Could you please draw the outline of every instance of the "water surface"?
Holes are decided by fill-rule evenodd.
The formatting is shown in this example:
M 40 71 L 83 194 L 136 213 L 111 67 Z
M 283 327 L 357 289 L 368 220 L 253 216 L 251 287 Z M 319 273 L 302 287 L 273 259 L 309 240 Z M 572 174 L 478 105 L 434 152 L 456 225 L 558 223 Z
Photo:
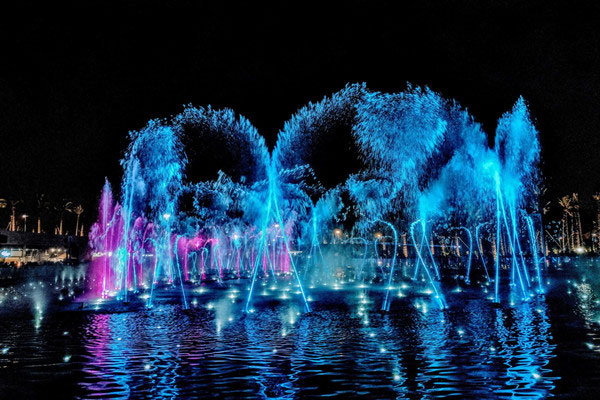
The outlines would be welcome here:
M 335 288 L 316 287 L 309 291 L 313 312 L 306 314 L 293 286 L 284 283 L 260 282 L 251 314 L 243 314 L 248 283 L 232 281 L 223 289 L 213 285 L 188 288 L 186 292 L 192 309 L 183 311 L 178 288 L 160 288 L 153 309 L 131 306 L 114 309 L 110 303 L 99 304 L 96 311 L 68 308 L 70 276 L 6 284 L 0 289 L 0 397 L 5 398 L 205 398 L 366 398 L 389 399 L 453 398 L 466 399 L 505 398 L 594 398 L 600 383 L 598 365 L 600 351 L 598 289 L 599 263 L 591 259 L 559 265 L 562 270 L 549 273 L 549 294 L 514 306 L 495 307 L 487 298 L 486 287 L 462 288 L 449 284 L 444 288 L 450 309 L 439 311 L 426 286 L 407 281 L 396 285 L 390 313 L 379 314 L 383 293 L 381 285 L 364 288 L 350 282 Z

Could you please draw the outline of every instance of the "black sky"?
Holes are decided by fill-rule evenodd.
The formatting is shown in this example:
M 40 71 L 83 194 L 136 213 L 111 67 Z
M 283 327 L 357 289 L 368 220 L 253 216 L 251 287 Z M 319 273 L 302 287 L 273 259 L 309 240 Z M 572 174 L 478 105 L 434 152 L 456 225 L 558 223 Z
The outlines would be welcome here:
M 125 148 L 127 131 L 142 128 L 149 119 L 177 114 L 184 104 L 230 107 L 249 118 L 272 146 L 283 123 L 301 106 L 340 89 L 348 82 L 366 82 L 371 89 L 396 92 L 405 88 L 407 82 L 428 86 L 467 107 L 488 132 L 493 132 L 498 117 L 510 108 L 520 94 L 526 98 L 541 135 L 546 182 L 553 196 L 574 191 L 582 192 L 582 197 L 600 189 L 600 135 L 599 57 L 600 17 L 598 2 L 500 1 L 412 1 L 398 9 L 397 2 L 347 1 L 335 4 L 297 2 L 278 6 L 197 1 L 179 2 L 77 2 L 60 8 L 3 10 L 0 22 L 0 197 L 20 196 L 32 191 L 80 198 L 83 202 L 94 202 L 107 175 L 115 183 L 120 177 L 119 160 Z

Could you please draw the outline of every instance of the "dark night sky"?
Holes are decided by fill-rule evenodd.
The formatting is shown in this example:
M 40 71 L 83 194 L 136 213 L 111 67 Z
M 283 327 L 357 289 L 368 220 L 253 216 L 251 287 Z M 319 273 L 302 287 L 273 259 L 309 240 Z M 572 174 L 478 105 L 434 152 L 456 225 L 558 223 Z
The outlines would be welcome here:
M 600 15 L 597 1 L 552 3 L 548 1 L 412 1 L 401 9 L 391 7 L 398 2 L 346 1 L 336 5 L 304 2 L 283 6 L 225 4 L 219 1 L 164 2 L 138 1 L 125 6 L 103 1 L 70 8 L 4 10 L 0 19 L 0 139 L 0 198 L 33 191 L 77 196 L 89 204 L 96 200 L 106 175 L 116 183 L 120 174 L 119 160 L 125 148 L 127 131 L 141 128 L 149 119 L 177 114 L 186 103 L 232 108 L 249 118 L 272 146 L 284 121 L 298 108 L 342 88 L 346 82 L 366 82 L 371 89 L 390 91 L 404 90 L 407 82 L 427 86 L 465 105 L 489 133 L 494 131 L 497 118 L 510 108 L 519 95 L 525 96 L 542 137 L 545 178 L 553 196 L 574 191 L 588 194 L 599 189 L 600 67 L 599 49 Z

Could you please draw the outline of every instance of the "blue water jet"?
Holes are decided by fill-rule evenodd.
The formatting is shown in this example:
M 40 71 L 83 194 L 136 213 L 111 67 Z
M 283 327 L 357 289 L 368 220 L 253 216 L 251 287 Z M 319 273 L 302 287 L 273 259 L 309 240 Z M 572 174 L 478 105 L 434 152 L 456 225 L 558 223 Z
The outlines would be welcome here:
M 130 143 L 122 161 L 123 177 L 117 202 L 113 204 L 110 186 L 106 183 L 97 225 L 90 232 L 94 291 L 103 296 L 115 296 L 127 302 L 129 294 L 149 288 L 148 306 L 152 306 L 158 285 L 178 286 L 184 307 L 188 307 L 186 293 L 193 285 L 212 279 L 224 287 L 231 278 L 249 282 L 245 310 L 250 313 L 256 283 L 260 280 L 279 279 L 294 281 L 307 312 L 310 308 L 305 282 L 329 284 L 364 278 L 368 253 L 367 239 L 360 260 L 351 263 L 353 238 L 373 237 L 374 221 L 379 221 L 392 230 L 393 245 L 390 269 L 373 270 L 373 282 L 387 282 L 381 310 L 390 311 L 390 292 L 396 265 L 402 257 L 407 264 L 414 260 L 414 280 L 422 270 L 431 285 L 440 308 L 446 308 L 441 282 L 446 279 L 445 238 L 457 229 L 468 236 L 465 282 L 471 283 L 473 238 L 488 282 L 494 281 L 494 302 L 500 302 L 501 268 L 508 267 L 506 285 L 517 284 L 523 301 L 529 299 L 534 270 L 540 294 L 543 289 L 532 214 L 537 213 L 540 181 L 538 170 L 540 148 L 538 134 L 522 97 L 499 119 L 493 142 L 465 108 L 429 89 L 411 86 L 399 93 L 372 92 L 363 84 L 352 84 L 316 103 L 301 108 L 284 124 L 272 151 L 249 121 L 232 110 L 186 106 L 181 114 L 169 119 L 151 121 L 143 129 L 130 133 Z M 348 165 L 330 162 L 337 153 L 345 155 Z M 485 225 L 490 246 L 482 247 L 481 230 Z M 485 259 L 494 261 L 493 279 Z M 379 259 L 378 239 L 374 242 L 376 263 Z M 528 255 L 524 240 L 528 239 L 531 249 Z M 433 253 L 438 242 L 443 251 Z M 455 255 L 463 258 L 458 247 Z

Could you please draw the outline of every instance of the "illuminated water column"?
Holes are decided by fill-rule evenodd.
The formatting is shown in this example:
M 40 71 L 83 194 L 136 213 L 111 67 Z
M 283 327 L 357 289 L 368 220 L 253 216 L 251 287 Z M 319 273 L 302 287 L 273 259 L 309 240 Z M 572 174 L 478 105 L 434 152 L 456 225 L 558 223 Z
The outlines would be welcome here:
M 137 179 L 139 164 L 138 160 L 134 159 L 132 162 L 132 167 L 130 173 L 127 177 L 124 185 L 126 188 L 126 205 L 123 210 L 124 212 L 124 226 L 122 242 L 118 251 L 117 252 L 118 262 L 118 269 L 119 283 L 118 287 L 119 291 L 119 296 L 125 301 L 127 301 L 128 287 L 127 288 L 129 270 L 128 266 L 129 262 L 129 249 L 131 238 L 131 234 L 133 201 L 135 190 L 134 186 Z
M 530 286 L 530 280 L 529 275 L 527 269 L 527 265 L 524 258 L 519 238 L 518 229 L 518 216 L 516 212 L 516 208 L 515 203 L 511 201 L 508 206 L 509 210 L 509 214 L 511 218 L 513 234 L 513 238 L 515 243 L 513 247 L 515 248 L 519 256 L 522 265 L 523 271 L 523 275 L 528 289 Z
M 390 271 L 390 275 L 388 281 L 387 289 L 384 301 L 381 309 L 384 311 L 389 311 L 391 303 L 390 294 L 393 277 L 394 270 L 396 261 L 398 244 L 398 237 L 397 232 L 394 226 L 388 222 L 380 220 L 378 221 L 388 226 L 392 230 L 394 239 L 394 249 L 391 267 Z
M 470 276 L 472 257 L 472 235 L 469 229 L 461 226 L 462 227 L 455 228 L 459 230 L 463 230 L 467 233 L 469 240 L 469 250 L 467 266 L 466 277 L 465 281 L 468 285 L 470 282 Z
M 507 240 L 508 245 L 512 255 L 512 261 L 513 275 L 516 271 L 517 278 L 518 277 L 523 297 L 521 298 L 525 301 L 528 297 L 527 290 L 523 282 L 523 278 L 521 274 L 519 263 L 517 256 L 518 249 L 515 245 L 515 238 L 511 234 L 511 229 L 516 235 L 516 231 L 514 218 L 512 218 L 512 230 L 508 222 L 502 193 L 498 185 L 497 192 L 498 190 L 498 195 L 500 210 L 500 214 L 502 218 L 506 232 Z
M 327 282 L 332 275 L 325 261 L 320 244 L 318 232 L 318 221 L 315 208 L 313 205 L 312 209 L 311 224 L 312 229 L 311 240 L 311 248 L 309 254 L 309 256 L 312 261 L 313 266 L 313 270 L 316 269 L 316 261 L 318 256 L 320 257 L 323 270 L 324 281 Z M 305 276 L 308 269 L 308 264 L 305 272 Z
M 270 186 L 272 186 L 271 193 L 273 197 L 273 202 L 275 210 L 275 215 L 278 220 L 280 225 L 283 238 L 292 269 L 297 280 L 305 306 L 306 311 L 310 313 L 310 307 L 307 300 L 301 280 L 299 275 L 294 261 L 291 255 L 291 250 L 289 246 L 289 242 L 287 236 L 285 232 L 284 225 L 281 213 L 278 206 L 277 199 L 275 195 L 275 183 L 274 179 L 275 175 L 274 167 L 270 167 L 270 176 Z
M 182 275 L 181 272 L 181 266 L 179 260 L 179 256 L 178 252 L 179 246 L 178 247 L 179 240 L 184 236 L 179 234 L 176 238 L 175 243 L 175 257 L 177 266 L 177 270 L 180 283 L 180 286 L 181 290 L 184 309 L 188 309 L 188 306 L 186 298 Z M 185 247 L 187 250 L 187 239 L 185 242 Z M 186 261 L 187 261 L 187 256 L 184 256 Z M 183 253 L 187 255 L 187 252 Z
M 368 252 L 368 241 L 365 239 L 361 237 L 352 237 L 348 239 L 348 242 L 352 243 L 352 242 L 357 240 L 361 241 L 364 245 L 363 258 L 362 256 L 361 264 L 359 269 L 359 273 L 356 275 L 356 279 L 358 280 L 362 278 L 364 266 L 366 261 L 366 257 Z M 364 283 L 364 278 L 363 281 Z
M 541 275 L 539 264 L 539 261 L 537 249 L 535 237 L 535 233 L 532 217 L 524 213 L 524 218 L 525 218 L 529 234 L 530 240 L 531 250 L 533 257 L 538 283 L 538 293 L 542 294 L 544 292 Z
M 276 172 L 274 166 L 268 167 L 269 181 L 269 190 L 267 196 L 267 204 L 263 226 L 262 230 L 263 234 L 259 246 L 258 256 L 255 263 L 254 268 L 252 281 L 246 304 L 245 311 L 250 312 L 249 307 L 253 293 L 257 274 L 260 257 L 266 251 L 265 246 L 267 229 L 272 216 L 279 225 L 286 249 L 294 275 L 298 283 L 299 287 L 304 303 L 306 311 L 310 313 L 310 308 L 294 261 L 291 252 L 287 235 L 285 232 L 283 220 L 277 201 L 275 180 L 276 178 Z
M 421 222 L 420 218 L 412 223 L 411 224 L 410 229 L 410 233 L 414 248 L 417 253 L 418 258 L 423 265 L 423 270 L 425 271 L 428 278 L 435 294 L 435 297 L 441 309 L 445 309 L 447 307 L 444 298 L 442 294 L 438 289 L 436 284 L 423 259 L 420 249 L 417 244 L 414 234 L 414 228 L 417 223 Z M 422 222 L 423 234 L 425 231 L 425 226 Z
M 431 246 L 426 246 L 428 253 L 430 257 L 431 263 L 433 267 L 437 279 L 440 280 L 441 278 L 440 272 L 434 257 Z M 426 223 L 424 219 L 422 222 L 422 226 L 424 237 L 425 239 L 426 233 Z M 433 233 L 433 228 L 432 231 Z
M 483 265 L 486 276 L 488 282 L 490 282 L 490 276 L 487 267 L 480 240 L 479 232 L 481 227 L 487 224 L 488 223 L 481 223 L 476 226 L 475 237 L 476 242 L 478 247 L 478 249 L 481 259 L 482 265 Z
M 158 243 L 152 238 L 148 238 L 144 241 L 152 244 L 154 248 L 154 268 L 153 268 L 151 285 L 150 294 L 147 305 L 149 307 L 153 307 L 153 297 L 155 285 L 157 281 L 159 274 L 160 264 L 160 260 L 158 256 Z
M 496 248 L 495 271 L 495 280 L 494 278 L 495 291 L 494 302 L 499 304 L 499 288 L 500 272 L 499 274 L 500 266 L 500 254 L 501 256 L 500 247 L 501 234 L 500 213 L 499 191 L 497 188 L 496 195 Z
M 418 273 L 422 258 L 420 256 L 420 251 L 421 253 L 426 238 L 424 230 L 423 232 L 419 248 L 417 254 L 416 264 L 414 272 L 413 280 L 417 280 L 418 276 Z M 417 243 L 416 242 L 413 235 L 413 231 L 411 229 L 411 237 L 413 241 L 413 243 Z

